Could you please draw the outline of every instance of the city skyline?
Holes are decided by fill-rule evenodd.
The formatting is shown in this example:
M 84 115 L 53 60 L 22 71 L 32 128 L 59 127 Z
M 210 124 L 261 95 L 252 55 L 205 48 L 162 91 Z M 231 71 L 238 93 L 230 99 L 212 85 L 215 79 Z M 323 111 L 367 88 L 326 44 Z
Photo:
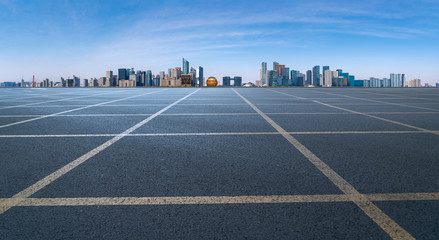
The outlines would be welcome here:
M 67 1 L 55 3 L 1 0 L 0 7 L 7 9 L 1 13 L 0 64 L 0 81 L 20 81 L 22 76 L 28 81 L 34 74 L 41 80 L 47 78 L 56 81 L 61 77 L 76 75 L 82 78 L 97 77 L 109 69 L 115 70 L 122 66 L 138 69 L 149 69 L 156 73 L 167 70 L 169 66 L 181 66 L 181 57 L 186 58 L 205 69 L 204 76 L 242 76 L 244 82 L 259 80 L 260 62 L 277 61 L 304 72 L 314 65 L 331 66 L 355 74 L 356 79 L 387 78 L 390 73 L 405 73 L 407 79 L 418 79 L 433 85 L 439 81 L 437 67 L 439 50 L 437 44 L 439 32 L 437 27 L 439 4 L 432 1 L 364 1 L 359 4 L 341 0 L 336 4 L 323 1 L 285 2 L 276 1 L 268 4 L 277 7 L 270 11 L 265 1 L 232 3 L 228 1 L 210 1 L 206 2 L 190 1 L 168 1 L 164 3 L 133 1 L 126 3 L 122 1 L 103 2 Z

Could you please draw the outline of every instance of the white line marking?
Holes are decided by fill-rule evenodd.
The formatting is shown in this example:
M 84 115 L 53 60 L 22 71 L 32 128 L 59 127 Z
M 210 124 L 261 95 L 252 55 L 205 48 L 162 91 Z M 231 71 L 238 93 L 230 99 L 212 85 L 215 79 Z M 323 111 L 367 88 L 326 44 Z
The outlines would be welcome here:
M 63 167 L 54 172 L 30 186 L 15 195 L 7 200 L 9 205 L 7 206 L 0 207 L 0 215 L 11 208 L 11 207 L 19 205 L 22 200 L 29 197 L 38 191 L 70 171 L 94 156 L 107 148 L 120 140 L 129 134 L 150 121 L 169 109 L 200 90 L 200 89 L 194 91 L 164 108 L 128 129 L 109 140 L 80 157 L 74 160 Z
M 66 114 L 56 115 L 52 117 L 115 117 L 138 116 L 148 116 L 153 114 L 143 113 L 129 114 L 123 113 L 125 114 Z M 163 116 L 236 116 L 259 115 L 256 113 L 170 113 L 166 114 L 160 114 Z M 355 114 L 357 113 L 345 112 L 281 112 L 277 113 L 273 112 L 268 112 L 264 114 L 271 115 L 344 115 Z M 362 112 L 368 114 L 390 114 L 388 115 L 395 114 L 395 115 L 402 114 L 409 114 L 413 115 L 420 114 L 439 114 L 439 112 Z M 35 117 L 46 116 L 42 114 L 37 114 L 35 115 L 0 115 L 0 118 L 22 118 Z
M 354 187 L 331 168 L 307 148 L 301 143 L 287 132 L 280 126 L 234 89 L 231 89 L 239 96 L 257 112 L 274 128 L 298 150 L 319 170 L 344 193 L 348 195 L 353 202 L 391 237 L 395 239 L 414 239 L 411 235 L 400 226 L 373 203 L 363 195 L 358 192 Z
M 211 133 L 207 132 L 202 132 L 200 133 L 151 133 L 127 134 L 126 137 L 142 137 L 165 136 L 210 136 L 233 135 L 278 135 L 282 133 L 276 132 L 215 132 Z M 425 134 L 428 132 L 420 131 L 338 131 L 323 131 L 319 132 L 288 132 L 288 134 L 297 135 L 322 135 L 326 134 L 330 135 L 343 134 L 412 134 L 416 133 Z M 53 138 L 76 137 L 110 137 L 119 135 L 117 134 L 49 134 L 45 135 L 44 134 L 40 135 L 0 135 L 0 138 Z
M 3 128 L 12 126 L 25 123 L 42 119 L 62 114 L 76 111 L 94 107 L 113 102 L 123 101 L 124 100 L 133 98 L 145 95 L 147 95 L 163 91 L 166 91 L 164 90 L 158 90 L 160 91 L 155 91 L 141 94 L 123 98 L 105 102 L 82 107 L 64 111 L 47 115 L 45 115 L 38 117 L 20 121 L 7 124 L 3 125 L 0 125 L 0 128 Z
M 17 206 L 97 206 L 110 205 L 114 206 L 153 205 L 185 205 L 189 204 L 193 205 L 202 204 L 243 204 L 284 203 L 303 203 L 326 202 L 350 202 L 351 198 L 355 198 L 355 195 L 339 194 L 324 194 L 320 195 L 270 195 L 260 196 L 256 195 L 240 196 L 187 196 L 165 197 L 93 197 L 71 198 L 22 198 Z M 363 194 L 369 201 L 416 201 L 439 200 L 439 193 L 385 193 L 381 194 Z M 4 198 L 0 200 L 0 206 L 7 207 L 9 203 L 8 198 Z

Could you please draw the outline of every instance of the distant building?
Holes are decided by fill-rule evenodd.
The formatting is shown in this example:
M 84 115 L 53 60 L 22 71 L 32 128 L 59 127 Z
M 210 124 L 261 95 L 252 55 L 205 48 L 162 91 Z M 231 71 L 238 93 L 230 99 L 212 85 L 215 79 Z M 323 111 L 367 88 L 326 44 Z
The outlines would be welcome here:
M 406 86 L 409 87 L 422 87 L 421 80 L 419 79 L 414 79 L 412 80 L 406 81 Z
M 154 86 L 153 81 L 152 74 L 151 70 L 147 70 L 146 72 L 146 76 L 147 86 Z
M 310 70 L 309 69 L 306 73 L 306 82 L 304 84 L 305 86 L 312 85 L 312 71 Z
M 230 86 L 231 77 L 229 76 L 224 76 L 222 82 L 222 86 Z
M 128 74 L 127 69 L 118 69 L 118 78 L 119 82 L 121 80 L 128 80 L 127 76 Z
M 436 87 L 439 87 L 439 83 L 436 83 Z
M 316 86 L 320 86 L 320 67 L 321 66 L 317 65 L 313 67 L 312 72 L 313 76 L 312 74 L 312 85 Z
M 89 83 L 88 79 L 83 79 L 83 86 L 85 87 L 89 87 Z
M 189 74 L 189 62 L 183 58 L 182 63 L 183 61 L 182 66 L 183 75 L 184 74 Z
M 75 76 L 76 75 L 73 75 L 74 83 L 74 87 L 80 87 L 80 78 Z
M 262 66 L 260 74 L 261 75 L 260 77 L 261 81 L 260 79 L 260 84 L 261 86 L 265 86 L 267 83 L 267 62 L 262 62 Z
M 271 70 L 276 70 L 276 66 L 279 65 L 279 62 L 275 61 L 273 63 L 273 69 Z
M 276 70 L 269 70 L 267 76 L 268 86 L 277 86 L 277 74 Z
M 192 81 L 191 86 L 195 87 L 197 84 L 197 77 L 196 79 L 197 72 L 195 68 L 191 67 L 190 69 L 190 73 L 192 77 L 191 76 Z
M 192 74 L 182 74 L 181 77 L 181 85 L 184 86 L 192 86 Z
M 200 87 L 204 86 L 204 72 L 203 67 L 199 66 L 198 69 L 197 74 L 197 78 L 198 84 Z

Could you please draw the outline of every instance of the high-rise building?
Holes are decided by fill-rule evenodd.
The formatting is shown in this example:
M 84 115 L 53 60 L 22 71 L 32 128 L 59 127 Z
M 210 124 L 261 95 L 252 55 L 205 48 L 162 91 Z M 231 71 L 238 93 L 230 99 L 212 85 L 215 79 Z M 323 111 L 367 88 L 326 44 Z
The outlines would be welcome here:
M 309 69 L 306 73 L 306 82 L 304 84 L 305 86 L 310 85 L 312 85 L 312 71 L 310 70 Z
M 194 88 L 197 84 L 196 75 L 197 72 L 195 68 L 191 67 L 190 69 L 190 73 L 192 76 L 192 85 Z
M 277 76 L 282 76 L 280 75 L 281 73 L 281 68 L 285 68 L 285 65 L 282 65 L 278 64 L 276 65 L 274 70 L 278 71 L 277 72 Z
M 147 70 L 146 74 L 147 82 L 147 86 L 154 86 L 152 75 L 152 74 L 151 70 Z
M 275 61 L 273 63 L 273 69 L 271 70 L 276 70 L 276 66 L 279 65 L 279 62 Z
M 323 81 L 322 86 L 327 87 L 331 87 L 332 85 L 332 76 L 333 74 L 331 70 L 327 69 L 325 71 L 324 69 L 323 76 Z
M 439 87 L 439 83 L 436 83 L 436 87 Z
M 198 84 L 200 87 L 204 86 L 204 72 L 203 67 L 199 66 L 198 68 L 197 75 Z
M 238 87 L 242 86 L 242 77 L 238 76 L 234 76 L 233 81 L 234 79 L 234 85 L 235 87 L 240 86 Z
M 264 86 L 268 83 L 266 83 L 267 77 L 267 62 L 262 62 L 261 77 L 261 85 Z
M 189 62 L 183 58 L 182 63 L 183 61 L 182 66 L 183 75 L 184 74 L 189 74 Z
M 173 69 L 172 68 L 168 68 L 168 77 L 170 78 L 174 77 L 172 75 Z
M 74 83 L 74 87 L 80 87 L 80 78 L 75 76 L 76 75 L 73 75 Z
M 299 86 L 297 80 L 298 75 L 299 71 L 293 70 L 291 70 L 291 74 L 290 76 L 291 82 L 291 86 Z
M 277 74 L 276 70 L 269 70 L 267 76 L 268 86 L 277 86 Z
M 128 74 L 127 69 L 118 69 L 118 80 L 128 80 L 127 76 Z
M 317 65 L 313 67 L 312 72 L 313 76 L 312 77 L 312 85 L 316 86 L 320 86 L 320 67 L 321 66 Z
M 224 76 L 222 82 L 222 86 L 230 86 L 231 77 L 229 76 Z

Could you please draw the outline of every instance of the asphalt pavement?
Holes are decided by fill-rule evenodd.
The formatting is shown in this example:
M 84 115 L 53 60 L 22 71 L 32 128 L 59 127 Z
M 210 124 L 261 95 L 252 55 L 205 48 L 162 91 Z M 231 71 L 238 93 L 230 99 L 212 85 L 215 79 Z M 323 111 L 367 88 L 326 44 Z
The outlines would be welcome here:
M 439 239 L 439 88 L 218 88 L 100 88 L 58 89 L 0 88 L 0 239 L 414 239 Z

